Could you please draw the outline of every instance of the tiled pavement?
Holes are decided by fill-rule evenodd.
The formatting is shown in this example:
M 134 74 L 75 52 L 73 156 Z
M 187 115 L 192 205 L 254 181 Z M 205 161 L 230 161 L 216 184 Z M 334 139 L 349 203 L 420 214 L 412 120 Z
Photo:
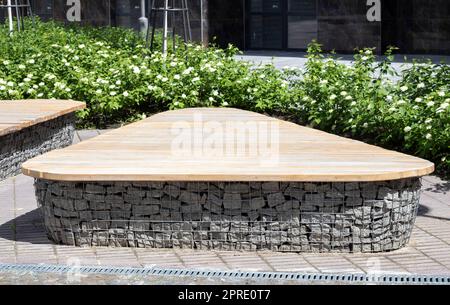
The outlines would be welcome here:
M 33 179 L 20 175 L 0 182 L 0 263 L 30 263 L 98 265 L 113 266 L 148 266 L 230 270 L 317 272 L 335 272 L 370 273 L 374 272 L 393 273 L 408 273 L 428 275 L 450 275 L 450 182 L 429 175 L 423 179 L 423 190 L 421 198 L 421 206 L 409 247 L 394 252 L 377 254 L 306 254 L 259 252 L 231 252 L 124 248 L 80 248 L 52 244 L 46 237 L 39 215 L 33 189 Z M 100 131 L 78 131 L 75 142 L 99 135 Z

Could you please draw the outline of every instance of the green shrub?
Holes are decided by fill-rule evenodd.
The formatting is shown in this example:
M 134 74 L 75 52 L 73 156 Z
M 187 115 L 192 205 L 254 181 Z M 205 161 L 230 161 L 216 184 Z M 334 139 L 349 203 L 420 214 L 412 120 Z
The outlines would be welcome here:
M 0 26 L 0 99 L 19 99 L 48 98 L 81 100 L 87 103 L 87 109 L 78 113 L 81 126 L 103 127 L 111 124 L 135 120 L 147 114 L 169 109 L 189 107 L 236 107 L 275 115 L 330 132 L 363 140 L 375 144 L 424 157 L 438 164 L 440 169 L 448 174 L 450 169 L 450 69 L 446 64 L 414 63 L 398 75 L 392 67 L 392 49 L 388 51 L 385 61 L 377 62 L 372 49 L 359 50 L 352 65 L 342 64 L 332 57 L 323 55 L 318 43 L 311 43 L 305 69 L 277 69 L 272 65 L 255 66 L 235 59 L 238 50 L 231 46 L 224 50 L 213 47 L 206 48 L 193 44 L 173 50 L 166 56 L 158 52 L 150 52 L 141 37 L 133 31 L 119 28 L 66 27 L 56 22 L 38 22 L 34 29 L 9 35 L 6 25 Z M 399 81 L 392 81 L 394 75 Z

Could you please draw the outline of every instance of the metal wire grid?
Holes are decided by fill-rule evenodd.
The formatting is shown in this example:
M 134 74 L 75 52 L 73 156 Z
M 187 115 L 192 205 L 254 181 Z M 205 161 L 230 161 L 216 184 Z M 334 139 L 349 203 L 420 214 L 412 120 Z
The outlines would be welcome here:
M 288 280 L 320 282 L 368 283 L 407 284 L 419 284 L 450 285 L 450 276 L 441 275 L 392 274 L 372 274 L 328 273 L 308 273 L 286 272 L 266 272 L 211 270 L 160 268 L 156 267 L 148 268 L 118 267 L 98 266 L 83 266 L 51 265 L 41 264 L 37 265 L 31 264 L 0 264 L 0 272 L 17 272 L 25 275 L 30 272 L 41 273 L 52 273 L 61 274 L 77 272 L 83 274 L 119 275 L 128 276 L 152 276 L 197 277 L 243 279 L 270 280 Z
M 393 189 L 393 182 L 375 183 L 377 194 L 381 187 L 391 186 L 390 198 L 379 200 L 364 200 L 360 197 L 347 197 L 350 192 L 344 183 L 313 183 L 206 182 L 96 183 L 71 183 L 48 182 L 47 187 L 37 184 L 38 197 L 50 238 L 58 242 L 79 246 L 114 246 L 232 250 L 273 250 L 285 252 L 375 252 L 396 249 L 408 243 L 417 212 L 420 183 Z M 61 209 L 61 200 L 71 207 L 67 210 Z M 51 189 L 56 185 L 62 187 L 55 195 Z M 79 202 L 86 204 L 86 209 L 79 210 Z M 81 197 L 80 202 L 71 197 Z M 79 195 L 71 196 L 71 191 Z
M 9 7 L 10 8 L 12 9 L 12 17 L 15 18 L 17 28 L 17 32 L 25 29 L 25 25 L 24 20 L 25 16 L 28 16 L 32 18 L 32 22 L 34 27 L 34 17 L 30 0 L 11 0 L 11 5 L 8 5 L 8 1 L 6 0 L 0 0 L 0 10 L 4 10 L 6 13 Z
M 178 35 L 178 25 L 182 23 L 182 35 L 184 43 L 186 43 L 192 40 L 192 32 L 191 28 L 188 3 L 187 0 L 152 0 L 149 9 L 149 13 L 151 25 L 147 28 L 146 37 L 147 45 L 152 51 L 155 44 L 155 33 L 158 21 L 161 16 L 163 20 L 163 53 L 167 52 L 167 42 L 168 40 L 167 33 L 170 27 L 171 32 L 173 49 L 176 49 L 176 35 Z

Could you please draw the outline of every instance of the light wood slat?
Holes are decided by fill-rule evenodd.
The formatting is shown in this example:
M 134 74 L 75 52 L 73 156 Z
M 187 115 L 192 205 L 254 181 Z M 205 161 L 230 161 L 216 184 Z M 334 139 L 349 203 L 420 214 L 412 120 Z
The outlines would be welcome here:
M 27 127 L 44 122 L 75 111 L 80 110 L 86 107 L 85 103 L 69 100 L 2 100 L 0 103 L 0 136 L 15 132 Z
M 226 108 L 194 108 L 160 113 L 144 120 L 105 133 L 67 148 L 50 152 L 26 162 L 23 166 L 23 172 L 33 177 L 53 180 L 74 181 L 304 181 L 334 182 L 391 180 L 426 175 L 434 171 L 434 166 L 431 162 L 418 158 L 316 130 L 251 112 Z M 174 156 L 171 146 L 176 135 L 172 134 L 174 123 L 185 122 L 186 126 L 193 126 L 199 116 L 206 122 L 214 121 L 224 126 L 229 122 L 261 122 L 276 123 L 279 128 L 278 158 L 269 164 L 262 154 L 253 155 L 217 156 L 187 154 Z M 253 138 L 245 147 L 256 142 Z

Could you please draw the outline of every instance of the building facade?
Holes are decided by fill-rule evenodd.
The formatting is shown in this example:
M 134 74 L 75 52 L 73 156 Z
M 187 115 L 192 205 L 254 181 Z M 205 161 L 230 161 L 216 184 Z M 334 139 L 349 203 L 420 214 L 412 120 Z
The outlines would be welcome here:
M 222 46 L 232 43 L 242 49 L 295 50 L 304 50 L 313 38 L 323 45 L 325 50 L 335 50 L 339 52 L 353 52 L 355 48 L 374 47 L 381 52 L 391 45 L 400 48 L 400 53 L 423 54 L 450 54 L 450 0 L 445 0 L 188 0 L 190 8 L 192 30 L 194 39 L 205 43 L 214 42 Z M 78 22 L 99 25 L 125 26 L 135 28 L 139 26 L 138 19 L 141 15 L 141 0 L 32 0 L 34 12 L 44 19 L 51 18 L 71 22 Z M 161 6 L 162 0 L 155 0 L 157 6 Z M 148 6 L 152 0 L 146 0 Z

